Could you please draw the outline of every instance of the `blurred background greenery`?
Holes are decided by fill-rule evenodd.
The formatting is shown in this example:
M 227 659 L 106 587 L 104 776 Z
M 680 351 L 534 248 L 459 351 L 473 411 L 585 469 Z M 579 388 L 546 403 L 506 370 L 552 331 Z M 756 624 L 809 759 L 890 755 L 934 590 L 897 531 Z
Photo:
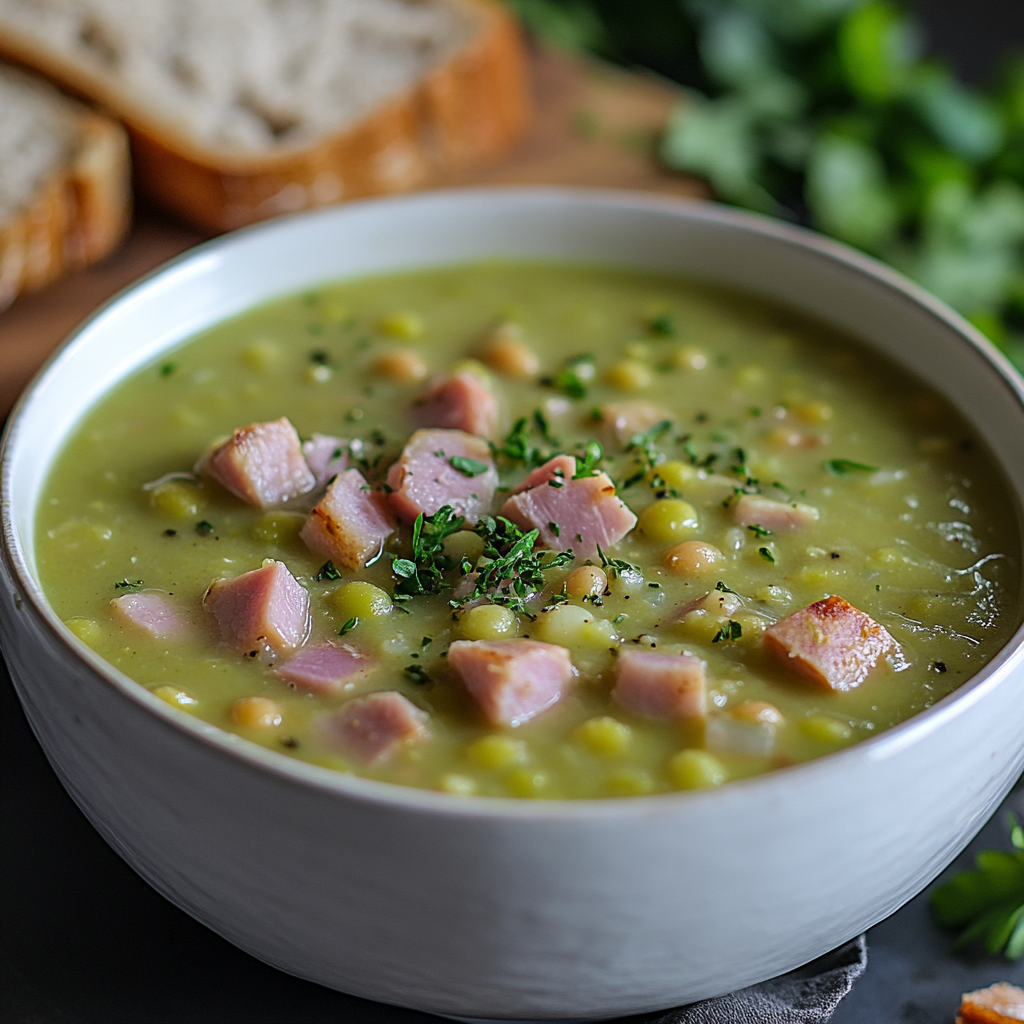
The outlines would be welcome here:
M 681 98 L 657 145 L 657 155 L 668 167 L 706 178 L 719 200 L 811 226 L 888 262 L 958 309 L 1024 369 L 1024 52 L 1008 53 L 980 88 L 963 83 L 945 60 L 926 55 L 922 27 L 909 9 L 889 0 L 507 0 L 534 34 L 549 45 L 652 71 L 678 83 Z M 1007 19 L 1024 17 L 1024 1 L 1007 4 Z M 957 17 L 970 19 L 972 4 L 959 4 Z

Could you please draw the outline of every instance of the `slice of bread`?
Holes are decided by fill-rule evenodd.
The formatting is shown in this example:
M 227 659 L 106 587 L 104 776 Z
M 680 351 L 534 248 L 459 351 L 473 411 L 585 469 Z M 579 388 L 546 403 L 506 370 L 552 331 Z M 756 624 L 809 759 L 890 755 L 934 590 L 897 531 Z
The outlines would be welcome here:
M 515 21 L 496 0 L 0 0 L 0 51 L 115 112 L 131 130 L 137 187 L 186 219 L 212 231 L 233 228 L 267 216 L 359 196 L 403 190 L 425 182 L 434 172 L 455 169 L 498 154 L 522 132 L 528 116 L 528 94 L 523 47 Z
M 7 307 L 19 293 L 40 288 L 68 270 L 84 267 L 109 253 L 124 235 L 130 217 L 129 158 L 127 137 L 121 126 L 64 97 L 51 86 L 0 63 L 0 309 Z

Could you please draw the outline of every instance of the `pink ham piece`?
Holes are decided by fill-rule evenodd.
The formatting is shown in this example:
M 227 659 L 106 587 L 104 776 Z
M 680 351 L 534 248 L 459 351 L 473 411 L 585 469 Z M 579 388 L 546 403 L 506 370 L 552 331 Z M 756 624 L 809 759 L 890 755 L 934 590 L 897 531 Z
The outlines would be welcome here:
M 262 567 L 230 580 L 216 580 L 209 587 L 203 599 L 204 610 L 213 616 L 226 643 L 245 653 L 257 652 L 264 646 L 277 650 L 297 647 L 303 643 L 308 629 L 309 601 L 307 592 L 294 578 L 284 563 L 269 560 Z
M 472 373 L 464 372 L 432 382 L 422 394 L 413 401 L 411 413 L 414 424 L 419 427 L 458 430 L 483 437 L 493 437 L 497 428 L 498 414 L 498 403 L 491 391 Z
M 336 646 L 330 642 L 319 646 L 302 650 L 274 669 L 275 675 L 289 683 L 318 694 L 331 693 L 350 688 L 376 667 L 376 663 L 366 655 L 346 644 Z
M 900 651 L 897 642 L 881 625 L 840 597 L 830 596 L 793 613 L 767 629 L 763 638 L 764 647 L 787 667 L 825 689 L 844 691 L 857 687 L 864 681 L 883 656 Z
M 607 443 L 622 448 L 626 447 L 635 435 L 647 432 L 660 422 L 671 419 L 671 414 L 665 409 L 644 401 L 626 401 L 609 403 L 599 407 L 602 433 Z
M 312 551 L 332 560 L 337 566 L 352 569 L 360 569 L 379 556 L 387 539 L 395 530 L 395 522 L 384 495 L 371 489 L 358 469 L 348 469 L 338 475 L 330 485 L 321 501 L 314 507 L 299 535 Z
M 632 530 L 636 523 L 636 516 L 616 495 L 614 484 L 603 471 L 594 476 L 575 479 L 576 461 L 573 456 L 557 456 L 534 471 L 501 508 L 500 514 L 524 530 L 539 530 L 537 545 L 548 548 L 571 548 L 578 558 L 597 558 L 597 545 L 606 551 Z
M 620 651 L 615 667 L 615 684 L 611 695 L 622 707 L 644 718 L 659 720 L 686 720 L 704 718 L 706 707 L 706 681 L 705 664 L 701 659 L 685 654 L 671 654 L 637 648 L 625 648 Z
M 120 624 L 132 627 L 147 633 L 152 637 L 161 639 L 179 636 L 187 630 L 188 626 L 173 603 L 164 594 L 153 592 L 126 594 L 110 601 L 114 617 Z
M 302 443 L 302 451 L 308 466 L 315 478 L 315 489 L 323 488 L 335 476 L 345 470 L 348 459 L 348 440 L 333 436 L 313 433 L 310 439 Z
M 517 726 L 529 720 L 557 702 L 576 675 L 568 650 L 562 646 L 525 639 L 512 639 L 495 641 L 455 641 L 449 648 L 448 663 L 481 709 L 487 720 L 494 725 Z
M 347 701 L 338 711 L 318 719 L 317 730 L 321 741 L 356 761 L 366 765 L 376 764 L 388 760 L 402 749 L 426 738 L 429 734 L 427 726 L 428 716 L 397 691 L 379 691 Z
M 251 504 L 263 507 L 281 504 L 309 491 L 315 485 L 315 478 L 303 456 L 300 439 L 294 427 L 286 417 L 278 420 L 252 424 L 235 430 L 232 438 L 213 452 L 205 463 L 206 471 L 234 495 Z
M 471 525 L 490 509 L 499 479 L 487 441 L 460 430 L 418 430 L 411 436 L 399 459 L 389 470 L 387 482 L 391 489 L 390 504 L 399 518 L 408 523 L 412 523 L 421 512 L 428 516 L 448 504 Z M 453 457 L 458 465 L 460 458 L 485 466 L 484 472 L 474 476 L 461 472 L 452 465 Z
M 796 532 L 812 526 L 819 518 L 818 509 L 798 502 L 788 503 L 776 501 L 756 495 L 743 495 L 736 503 L 734 510 L 734 518 L 736 523 L 742 526 L 759 526 L 774 533 Z

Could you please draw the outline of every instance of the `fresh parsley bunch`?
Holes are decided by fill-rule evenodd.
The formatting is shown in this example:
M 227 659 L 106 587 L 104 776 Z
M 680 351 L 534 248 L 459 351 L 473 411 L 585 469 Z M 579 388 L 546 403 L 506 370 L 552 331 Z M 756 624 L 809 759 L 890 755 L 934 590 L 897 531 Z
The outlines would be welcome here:
M 933 891 L 930 898 L 934 919 L 940 927 L 961 930 L 954 945 L 959 949 L 982 941 L 988 953 L 995 955 L 1002 951 L 1009 960 L 1017 960 L 1024 956 L 1024 828 L 1010 815 L 1010 838 L 1014 851 L 990 850 L 979 853 L 975 858 L 976 869 L 962 871 Z

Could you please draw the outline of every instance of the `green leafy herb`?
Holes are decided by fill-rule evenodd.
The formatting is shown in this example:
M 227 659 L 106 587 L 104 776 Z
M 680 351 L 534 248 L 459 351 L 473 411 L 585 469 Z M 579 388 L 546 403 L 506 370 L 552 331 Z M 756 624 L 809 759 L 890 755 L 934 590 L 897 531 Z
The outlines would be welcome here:
M 823 464 L 826 471 L 833 475 L 840 476 L 844 476 L 854 472 L 876 472 L 880 468 L 878 467 L 842 458 L 828 460 Z
M 573 400 L 583 400 L 587 394 L 586 384 L 595 376 L 595 368 L 594 357 L 589 354 L 582 354 L 570 358 L 565 361 L 554 377 L 547 380 L 549 384 Z
M 131 581 L 126 578 L 114 583 L 114 588 L 129 591 L 135 591 L 142 587 L 144 581 L 140 579 L 139 580 Z
M 723 581 L 718 581 L 715 586 L 715 590 L 725 593 L 737 594 L 738 593 L 731 588 L 726 585 Z
M 548 527 L 551 533 L 556 537 L 560 537 L 560 529 L 557 523 L 552 521 L 548 523 Z
M 483 597 L 521 613 L 526 613 L 526 601 L 547 585 L 545 570 L 559 567 L 572 561 L 575 557 L 571 549 L 554 554 L 544 551 L 533 551 L 539 534 L 537 529 L 525 532 L 505 518 L 484 516 L 473 529 L 484 541 L 484 556 L 491 560 L 478 570 L 472 593 L 459 600 L 449 602 L 455 608 L 473 600 Z
M 424 668 L 420 665 L 416 664 L 411 664 L 404 667 L 403 672 L 405 676 L 418 685 L 424 685 L 431 682 L 431 678 Z
M 596 476 L 600 471 L 600 464 L 603 458 L 603 449 L 598 441 L 591 439 L 586 442 L 582 459 L 577 458 L 577 464 L 573 479 L 578 479 Z
M 729 620 L 716 634 L 712 639 L 712 643 L 727 642 L 736 641 L 742 637 L 742 624 L 733 620 Z
M 776 559 L 772 551 L 767 547 L 760 547 L 758 550 L 759 554 L 767 561 L 772 564 L 776 564 Z
M 557 439 L 552 436 L 550 432 L 550 426 L 542 410 L 538 408 L 533 410 L 532 417 L 533 424 L 544 441 L 551 445 L 556 447 L 559 443 Z
M 160 376 L 164 377 L 168 377 L 174 374 L 178 368 L 178 363 L 173 361 L 164 363 L 160 366 L 159 371 Z
M 992 956 L 1002 952 L 1009 960 L 1017 960 L 1024 956 L 1024 830 L 1013 815 L 1009 815 L 1010 839 L 1014 851 L 990 850 L 979 853 L 975 859 L 975 869 L 958 872 L 952 879 L 933 890 L 930 899 L 934 920 L 940 927 L 961 930 L 954 946 L 961 948 L 980 942 Z
M 625 560 L 607 556 L 598 543 L 597 551 L 602 567 L 609 577 L 628 577 L 643 578 L 639 567 Z
M 637 466 L 637 471 L 624 481 L 622 489 L 626 489 L 639 481 L 662 460 L 662 455 L 656 444 L 658 440 L 671 426 L 671 420 L 665 419 L 657 423 L 647 431 L 633 435 L 626 448 L 627 453 L 631 453 Z
M 513 463 L 521 463 L 528 468 L 533 468 L 542 464 L 550 458 L 551 454 L 534 445 L 531 440 L 531 421 L 526 417 L 521 417 L 515 423 L 501 446 L 490 445 L 495 456 L 500 456 Z M 547 439 L 546 422 L 540 412 L 536 409 L 532 422 L 534 427 Z M 544 423 L 544 430 L 541 429 L 540 423 Z
M 319 582 L 333 581 L 341 579 L 341 574 L 334 565 L 332 560 L 328 560 L 319 570 L 315 575 L 314 579 Z
M 753 533 L 756 538 L 760 539 L 771 535 L 772 531 L 757 524 L 752 524 L 746 528 Z
M 662 312 L 648 318 L 646 322 L 646 327 L 648 331 L 652 336 L 662 338 L 671 338 L 676 336 L 677 332 L 675 323 L 671 315 L 666 312 Z
M 433 642 L 433 638 L 428 636 L 424 636 L 421 640 L 420 648 L 425 648 L 429 646 Z
M 392 571 L 398 578 L 393 594 L 394 600 L 401 601 L 416 596 L 439 593 L 448 586 L 443 574 L 455 567 L 455 561 L 443 553 L 444 539 L 461 529 L 465 521 L 464 517 L 456 515 L 452 507 L 445 505 L 429 518 L 420 512 L 413 525 L 411 545 L 413 558 L 392 557 Z
M 344 623 L 339 631 L 338 635 L 343 636 L 352 630 L 359 622 L 358 617 L 352 617 Z
M 210 522 L 203 520 L 195 524 L 195 531 L 201 536 L 208 536 L 214 533 L 215 527 Z
M 462 456 L 453 456 L 449 461 L 451 466 L 460 473 L 468 477 L 476 477 L 488 471 L 488 464 Z

